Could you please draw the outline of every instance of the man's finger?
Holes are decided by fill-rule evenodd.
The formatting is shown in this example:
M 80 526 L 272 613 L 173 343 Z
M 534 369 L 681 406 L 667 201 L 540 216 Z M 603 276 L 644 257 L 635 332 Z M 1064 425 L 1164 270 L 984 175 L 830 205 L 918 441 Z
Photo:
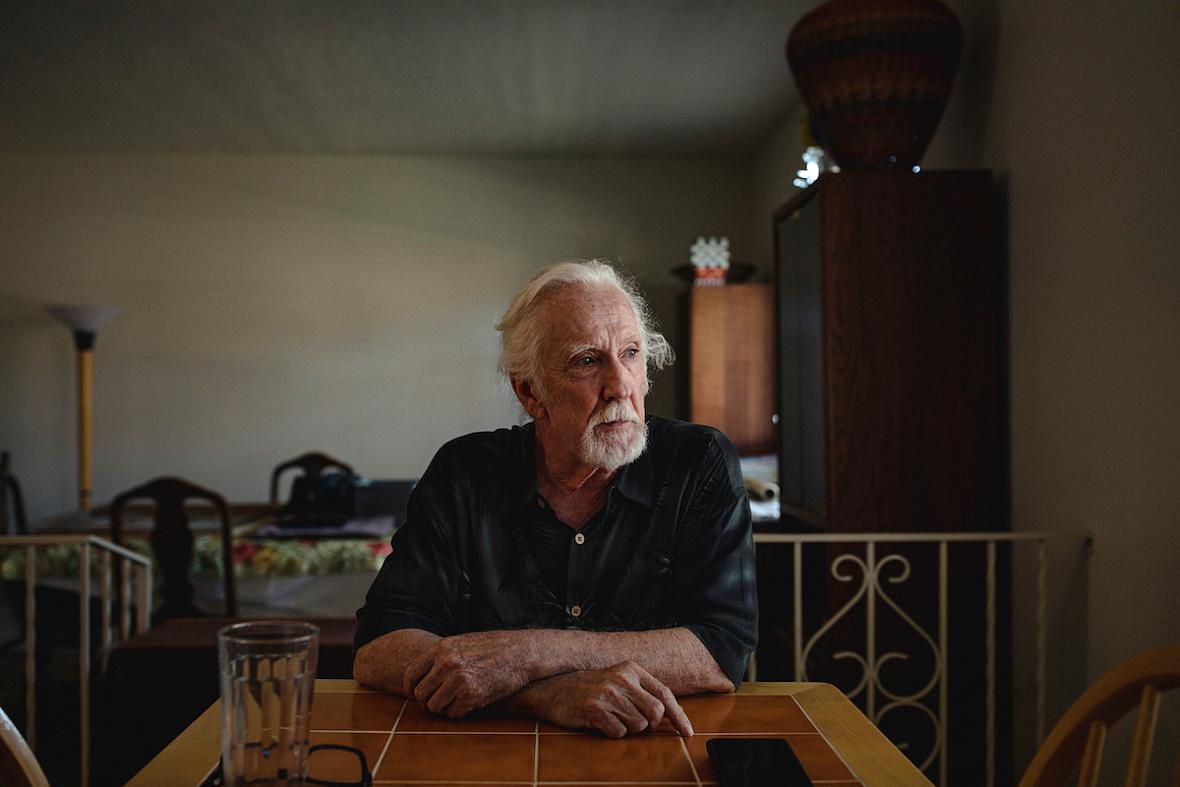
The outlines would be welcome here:
M 448 710 L 454 698 L 454 687 L 447 682 L 445 680 L 429 697 L 425 704 L 429 710 L 439 715 L 447 715 Z
M 630 697 L 625 697 L 620 700 L 621 707 L 615 711 L 616 716 L 623 722 L 630 733 L 638 733 L 649 729 L 652 725 L 648 717 Z
M 433 649 L 431 649 L 407 666 L 403 674 L 403 693 L 406 698 L 413 698 L 414 689 L 424 676 L 429 672 L 433 665 Z
M 626 725 L 614 714 L 609 712 L 605 712 L 591 722 L 591 726 L 599 730 L 609 737 L 614 738 L 624 738 L 628 730 Z
M 642 686 L 633 687 L 629 700 L 647 721 L 651 728 L 656 727 L 665 716 L 665 705 L 659 698 Z
M 449 703 L 449 707 L 445 713 L 452 718 L 462 718 L 472 711 L 479 707 L 473 699 L 469 690 L 463 690 L 457 685 L 449 685 L 451 681 L 444 683 L 451 695 L 451 699 Z
M 675 696 L 663 683 L 649 674 L 641 675 L 641 684 L 643 688 L 662 702 L 664 706 L 664 715 L 680 735 L 690 737 L 694 735 L 692 725 Z
M 435 665 L 413 688 L 411 697 L 421 703 L 426 704 L 443 682 L 443 671 Z

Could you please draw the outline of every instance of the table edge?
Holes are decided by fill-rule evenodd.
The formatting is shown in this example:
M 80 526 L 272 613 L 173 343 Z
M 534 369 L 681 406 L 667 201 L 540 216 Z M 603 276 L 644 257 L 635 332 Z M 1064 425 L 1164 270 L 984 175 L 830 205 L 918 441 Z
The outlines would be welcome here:
M 790 693 L 803 711 L 857 778 L 865 785 L 918 785 L 934 787 L 924 774 L 834 685 L 826 683 L 789 684 L 800 689 Z
M 758 683 L 742 683 L 735 694 L 743 696 L 791 696 L 853 773 L 864 785 L 932 785 L 925 777 L 863 714 L 839 689 L 828 683 Z M 154 787 L 160 784 L 199 784 L 209 773 L 220 756 L 220 702 L 218 699 L 128 782 L 128 787 Z M 361 685 L 350 679 L 317 679 L 316 694 L 380 694 L 384 692 Z
M 128 782 L 126 787 L 157 787 L 164 784 L 177 785 L 184 784 L 199 785 L 216 766 L 220 756 L 220 700 L 211 705 Z

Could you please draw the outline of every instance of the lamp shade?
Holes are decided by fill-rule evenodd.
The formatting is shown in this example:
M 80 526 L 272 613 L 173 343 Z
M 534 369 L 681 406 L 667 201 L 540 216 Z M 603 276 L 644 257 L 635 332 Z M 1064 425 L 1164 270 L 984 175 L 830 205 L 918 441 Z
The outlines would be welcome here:
M 53 305 L 47 307 L 47 311 L 71 328 L 76 331 L 96 332 L 100 328 L 109 322 L 121 312 L 118 307 L 102 305 Z

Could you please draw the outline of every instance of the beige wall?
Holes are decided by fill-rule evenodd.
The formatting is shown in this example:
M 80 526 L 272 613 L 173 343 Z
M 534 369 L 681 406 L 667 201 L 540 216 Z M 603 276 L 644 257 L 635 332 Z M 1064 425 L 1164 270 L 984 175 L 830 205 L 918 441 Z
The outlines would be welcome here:
M 461 433 L 515 423 L 518 410 L 495 373 L 496 337 L 492 327 L 515 286 L 537 266 L 564 258 L 600 256 L 620 261 L 647 286 L 675 345 L 679 345 L 674 307 L 682 286 L 666 271 L 687 261 L 688 247 L 698 234 L 729 234 L 739 254 L 748 248 L 748 164 L 728 161 L 580 160 L 238 156 L 7 156 L 0 156 L 0 446 L 11 450 L 34 518 L 67 509 L 74 503 L 73 351 L 66 329 L 42 312 L 44 303 L 95 302 L 119 305 L 124 313 L 98 335 L 95 380 L 95 499 L 102 502 L 121 489 L 161 473 L 184 475 L 238 500 L 263 498 L 271 465 L 313 447 L 340 456 L 373 478 L 417 477 L 441 442 Z M 674 377 L 667 372 L 655 381 L 651 410 L 674 415 L 680 407 Z
M 1180 554 L 1180 229 L 1178 221 L 1180 172 L 1180 5 L 1174 3 L 1022 2 L 1004 0 L 996 17 L 995 81 L 982 156 L 1006 184 L 1010 283 L 1013 517 L 1016 530 L 1090 528 L 1097 532 L 1090 576 L 1088 665 L 1091 678 L 1141 649 L 1180 639 L 1180 583 L 1175 572 Z M 1159 751 L 1173 753 L 1180 725 L 1173 721 Z M 1166 781 L 1162 767 L 1150 784 Z
M 754 176 L 752 190 L 753 212 L 751 216 L 751 236 L 755 246 L 757 258 L 764 263 L 769 278 L 773 279 L 774 261 L 773 216 L 779 207 L 799 191 L 793 184 L 797 172 L 802 166 L 803 144 L 801 140 L 801 126 L 804 109 L 801 103 L 795 106 L 789 115 L 775 130 L 759 151 L 755 161 Z
M 1089 570 L 1050 606 L 1051 611 L 1081 616 L 1089 633 L 1082 652 L 1050 663 L 1049 676 L 1063 702 L 1077 691 L 1069 666 L 1082 665 L 1084 684 L 1137 651 L 1180 639 L 1180 585 L 1175 572 L 1180 553 L 1180 328 L 1180 195 L 1180 46 L 1180 5 L 1160 2 L 1125 4 L 964 0 L 955 4 L 970 36 L 955 95 L 926 163 L 932 166 L 986 166 L 995 170 L 1007 227 L 1005 249 L 1009 273 L 1012 515 L 1015 530 L 1092 529 L 1096 535 Z M 1166 702 L 1157 751 L 1174 753 L 1180 730 L 1180 701 Z M 1169 757 L 1157 755 L 1151 783 L 1166 783 Z M 1130 722 L 1115 732 L 1112 759 L 1124 752 Z M 1017 603 L 1018 620 L 1031 625 L 1031 611 Z M 1017 655 L 1032 649 L 1028 638 L 1017 637 Z

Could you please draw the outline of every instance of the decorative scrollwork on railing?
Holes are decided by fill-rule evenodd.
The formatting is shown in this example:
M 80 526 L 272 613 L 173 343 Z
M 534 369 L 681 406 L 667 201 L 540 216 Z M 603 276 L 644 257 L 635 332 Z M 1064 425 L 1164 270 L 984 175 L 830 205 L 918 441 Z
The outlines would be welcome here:
M 930 766 L 941 751 L 945 720 L 941 719 L 923 702 L 935 689 L 945 673 L 944 654 L 940 651 L 933 638 L 907 613 L 885 589 L 885 584 L 898 585 L 906 582 L 911 576 L 910 562 L 905 556 L 894 553 L 872 562 L 853 554 L 842 554 L 831 563 L 830 573 L 837 582 L 850 583 L 859 580 L 850 598 L 807 641 L 801 653 L 802 679 L 809 680 L 807 666 L 809 657 L 818 642 L 856 607 L 863 602 L 868 606 L 866 613 L 868 632 L 876 632 L 875 605 L 867 602 L 880 599 L 921 638 L 922 642 L 930 651 L 933 661 L 933 672 L 918 691 L 908 693 L 893 690 L 886 686 L 882 677 L 882 667 L 892 661 L 909 661 L 912 654 L 899 651 L 870 652 L 866 636 L 865 651 L 843 650 L 832 654 L 835 660 L 850 660 L 860 666 L 860 676 L 856 684 L 844 692 L 853 700 L 867 693 L 873 722 L 879 726 L 883 718 L 893 712 L 904 709 L 916 710 L 930 720 L 933 731 L 933 740 L 929 753 L 917 766 L 923 771 Z M 874 711 L 872 705 L 876 693 L 890 701 Z M 901 748 L 908 748 L 904 742 L 894 742 Z M 859 578 L 852 572 L 850 568 L 859 569 Z
M 840 582 L 851 582 L 854 576 L 840 572 L 844 563 L 851 563 L 861 570 L 860 584 L 854 592 L 852 598 L 841 607 L 807 642 L 802 651 L 802 680 L 808 680 L 807 665 L 811 651 L 827 632 L 846 616 L 866 594 L 869 584 L 868 572 L 866 562 L 854 555 L 846 554 L 836 558 L 830 568 L 832 576 Z M 851 699 L 859 695 L 868 683 L 870 669 L 865 658 L 856 652 L 844 651 L 833 654 L 834 659 L 852 659 L 862 666 L 861 678 L 855 687 L 844 693 Z

